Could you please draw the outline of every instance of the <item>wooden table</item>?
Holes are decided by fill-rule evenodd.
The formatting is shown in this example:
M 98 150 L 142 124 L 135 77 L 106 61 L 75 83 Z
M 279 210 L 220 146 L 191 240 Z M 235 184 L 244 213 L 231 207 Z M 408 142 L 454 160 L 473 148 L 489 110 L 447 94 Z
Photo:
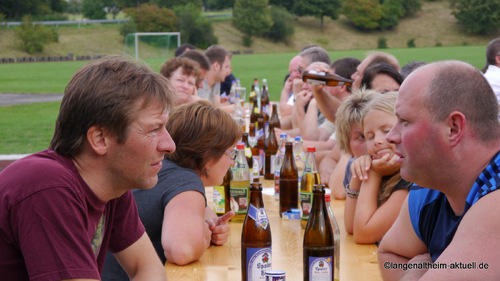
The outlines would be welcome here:
M 231 233 L 228 242 L 222 246 L 211 246 L 204 254 L 200 260 L 185 266 L 179 266 L 166 262 L 165 267 L 169 280 L 192 280 L 225 281 L 241 280 L 241 238 L 242 222 L 231 222 Z M 271 187 L 274 181 L 261 179 L 264 189 L 263 196 L 265 208 L 270 221 L 272 236 L 272 269 L 285 271 L 287 280 L 303 280 L 302 247 L 304 230 L 300 228 L 300 221 L 283 221 L 279 216 L 278 208 L 279 204 L 271 194 Z M 382 280 L 378 266 L 377 253 L 377 248 L 374 244 L 366 245 L 358 245 L 353 242 L 352 236 L 346 234 L 344 226 L 344 200 L 332 200 L 331 206 L 341 231 L 340 274 L 340 280 Z M 212 204 L 213 191 L 210 187 L 205 189 L 209 206 Z

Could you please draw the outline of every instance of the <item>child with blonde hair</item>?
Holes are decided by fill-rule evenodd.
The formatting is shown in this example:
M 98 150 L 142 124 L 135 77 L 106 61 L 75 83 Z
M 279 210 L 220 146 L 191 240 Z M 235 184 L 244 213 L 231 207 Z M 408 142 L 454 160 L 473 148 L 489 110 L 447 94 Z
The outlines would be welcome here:
M 400 167 L 397 163 L 398 156 L 394 152 L 396 146 L 385 139 L 386 135 L 396 123 L 397 119 L 394 112 L 394 107 L 397 96 L 396 91 L 384 94 L 377 94 L 365 108 L 362 124 L 362 130 L 365 137 L 369 155 L 360 157 L 354 161 L 351 167 L 352 177 L 349 185 L 346 189 L 347 195 L 344 216 L 345 225 L 347 233 L 352 234 L 356 243 L 374 243 L 380 241 L 396 219 L 403 203 L 407 196 L 411 184 L 402 179 L 399 172 Z

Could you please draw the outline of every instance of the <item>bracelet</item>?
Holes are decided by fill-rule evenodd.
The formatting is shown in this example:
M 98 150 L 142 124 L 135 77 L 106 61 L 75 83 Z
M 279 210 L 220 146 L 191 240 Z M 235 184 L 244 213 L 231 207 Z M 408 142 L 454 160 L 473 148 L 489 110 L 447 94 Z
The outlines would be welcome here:
M 359 192 L 360 191 L 356 191 L 349 189 L 349 183 L 345 188 L 347 196 L 350 198 L 358 198 Z

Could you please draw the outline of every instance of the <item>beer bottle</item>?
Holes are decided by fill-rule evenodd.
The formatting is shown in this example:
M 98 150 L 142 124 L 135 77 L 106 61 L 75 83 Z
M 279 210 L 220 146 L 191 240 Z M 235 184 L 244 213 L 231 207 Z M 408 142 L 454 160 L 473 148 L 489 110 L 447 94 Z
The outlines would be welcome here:
M 249 169 L 252 170 L 253 162 L 252 151 L 250 146 L 248 136 L 249 138 L 249 134 L 245 132 L 243 132 L 241 142 L 243 142 L 245 145 L 245 156 L 246 156 Z M 250 172 L 252 172 L 251 170 Z
M 297 209 L 298 205 L 298 176 L 297 169 L 293 155 L 293 143 L 287 141 L 285 144 L 285 154 L 283 162 L 281 168 L 280 172 L 279 189 L 279 212 L 281 218 L 283 213 L 290 209 Z
M 250 116 L 250 123 L 254 123 L 255 125 L 258 121 L 258 117 L 259 119 L 261 116 L 260 112 L 260 108 L 258 107 L 258 103 L 257 99 L 254 99 L 253 101 L 253 105 Z
M 248 140 L 252 154 L 252 167 L 251 165 L 252 174 L 251 174 L 254 181 L 259 179 L 260 166 L 259 149 L 257 143 L 257 135 L 255 125 L 254 123 L 250 123 L 249 126 L 249 135 Z
M 272 108 L 272 114 L 270 118 L 270 121 L 273 121 L 275 125 L 274 124 L 275 128 L 281 128 L 280 120 L 278 115 L 277 104 L 275 103 L 273 103 Z
M 259 165 L 260 168 L 259 175 L 263 175 L 264 174 L 265 156 L 265 144 L 266 134 L 265 126 L 263 118 L 259 118 L 258 121 L 258 125 L 256 134 L 257 136 L 257 145 L 259 149 L 259 160 L 260 158 Z
M 325 200 L 332 227 L 334 235 L 334 247 L 335 251 L 334 264 L 334 280 L 337 281 L 341 278 L 339 277 L 340 253 L 340 229 L 331 208 L 331 194 L 326 193 L 328 194 L 325 194 Z
M 218 217 L 223 215 L 231 210 L 230 203 L 230 183 L 232 172 L 231 173 L 231 166 L 226 173 L 224 177 L 222 185 L 216 186 L 213 187 L 213 208 Z
M 244 110 L 242 106 L 241 107 L 240 96 L 239 94 L 235 94 L 235 101 L 232 114 L 233 119 L 241 126 L 243 132 L 246 131 L 245 125 L 244 114 Z
M 333 73 L 318 72 L 313 70 L 305 70 L 302 75 L 302 80 L 307 83 L 311 83 L 324 85 L 329 86 L 340 86 L 344 85 L 348 86 L 352 86 L 353 81 L 350 79 L 345 78 Z
M 239 142 L 236 147 L 237 151 L 237 155 L 234 163 L 232 169 L 232 178 L 230 181 L 230 201 L 231 209 L 235 214 L 232 221 L 243 221 L 248 209 L 248 201 L 250 181 L 250 175 L 244 149 L 244 143 Z
M 324 280 L 333 281 L 334 271 L 334 235 L 332 227 L 325 202 L 325 185 L 314 185 L 313 192 L 313 202 L 312 211 L 309 217 L 304 234 L 303 247 L 303 281 Z
M 263 79 L 262 93 L 261 98 L 261 106 L 263 114 L 265 114 L 269 115 L 269 108 L 268 110 L 269 102 L 269 95 L 267 83 L 267 79 Z
M 255 85 L 255 80 L 257 80 L 257 78 L 255 78 L 254 82 L 251 87 L 251 91 L 249 95 L 249 102 L 251 105 L 254 101 L 256 96 Z
M 274 122 L 269 122 L 269 133 L 265 141 L 265 163 L 264 168 L 265 166 L 264 177 L 266 179 L 274 179 L 274 159 L 275 159 L 278 148 L 278 143 L 275 135 L 274 128 Z
M 303 173 L 301 179 L 300 190 L 300 194 L 299 201 L 300 199 L 301 221 L 301 227 L 305 228 L 308 220 L 312 205 L 313 197 L 313 186 L 321 183 L 316 161 L 315 154 L 315 147 L 307 147 L 306 161 Z
M 262 197 L 262 184 L 260 183 L 251 183 L 250 190 L 250 202 L 249 209 L 243 224 L 241 240 L 241 257 L 242 281 L 265 280 L 265 273 L 267 269 L 271 269 L 272 243 L 271 230 Z
M 280 141 L 277 153 L 276 154 L 274 165 L 274 178 L 275 196 L 275 200 L 279 200 L 279 186 L 280 172 L 284 157 L 285 151 L 285 143 L 287 139 L 287 134 L 285 133 L 281 133 L 280 137 Z

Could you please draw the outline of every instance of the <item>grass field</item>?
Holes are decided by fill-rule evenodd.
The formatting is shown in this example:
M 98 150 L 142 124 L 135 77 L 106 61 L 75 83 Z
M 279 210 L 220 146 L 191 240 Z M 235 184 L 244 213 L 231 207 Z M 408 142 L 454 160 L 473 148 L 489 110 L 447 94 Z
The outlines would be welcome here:
M 53 133 L 55 120 L 57 116 L 60 103 L 56 102 L 46 103 L 0 107 L 0 154 L 29 153 L 38 151 L 47 147 Z M 7 93 L 63 93 L 66 85 L 74 72 L 88 62 L 54 62 L 50 63 L 0 64 L 0 92 Z M 233 71 L 236 77 L 240 78 L 243 86 L 249 88 L 254 78 L 267 78 L 272 101 L 278 101 L 283 81 L 287 71 L 289 61 L 296 53 L 289 53 L 269 54 L 233 55 Z M 479 68 L 483 67 L 485 46 L 464 46 L 459 47 L 404 48 L 400 49 L 387 49 L 383 50 L 396 56 L 400 60 L 401 66 L 412 60 L 422 60 L 428 62 L 446 59 L 457 59 L 465 61 Z M 344 57 L 350 56 L 362 59 L 369 50 L 357 50 L 353 51 L 335 51 L 330 53 L 333 60 Z M 151 62 L 151 67 L 155 72 L 159 70 L 161 62 Z

